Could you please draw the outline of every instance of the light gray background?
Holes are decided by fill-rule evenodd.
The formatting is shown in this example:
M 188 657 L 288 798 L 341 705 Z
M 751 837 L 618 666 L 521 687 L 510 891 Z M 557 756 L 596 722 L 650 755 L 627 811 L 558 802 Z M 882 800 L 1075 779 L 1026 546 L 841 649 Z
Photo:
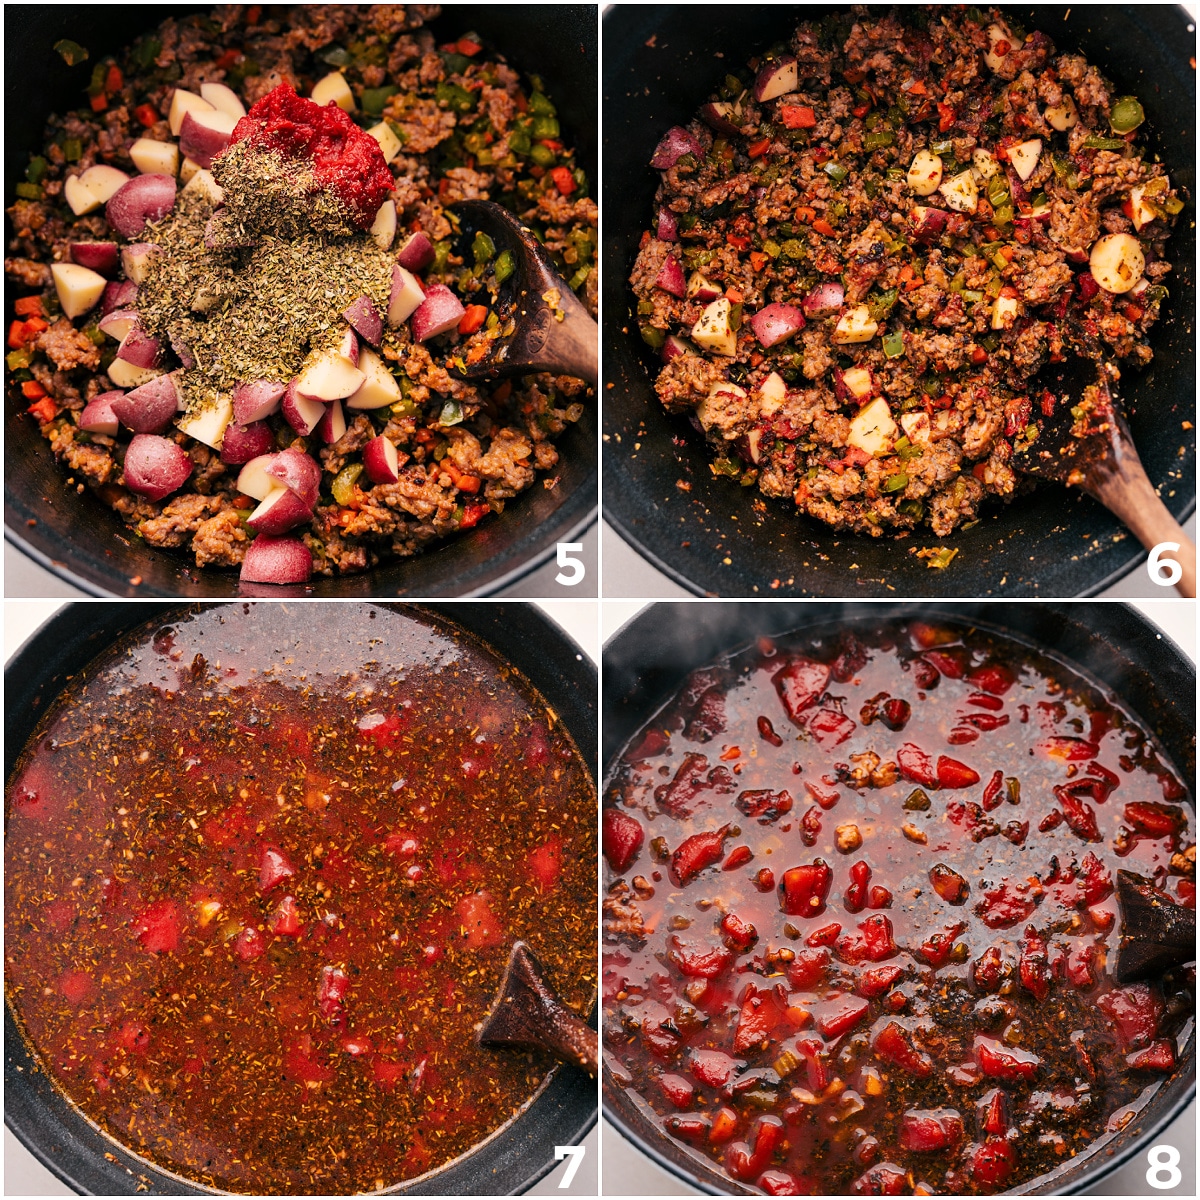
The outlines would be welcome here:
M 604 1194 L 612 1196 L 661 1196 L 701 1194 L 653 1163 L 605 1120 L 601 1140 L 604 1168 Z M 1086 1194 L 1096 1195 L 1167 1196 L 1196 1196 L 1196 1105 L 1194 1101 L 1154 1143 L 1174 1145 L 1180 1153 L 1181 1181 L 1177 1188 L 1158 1190 L 1147 1185 L 1145 1155 L 1113 1173 Z M 1134 605 L 1153 621 L 1194 661 L 1196 657 L 1196 609 L 1193 600 L 1134 601 Z M 602 604 L 602 636 L 605 642 L 644 606 L 644 601 L 608 600 Z M 606 581 L 610 579 L 607 541 L 605 545 Z M 695 600 L 703 605 L 712 601 Z
M 4 1133 L 4 1196 L 69 1196 L 74 1194 L 33 1157 L 6 1127 Z M 589 600 L 539 601 L 538 607 L 565 629 L 593 661 L 598 660 L 599 640 L 598 603 Z M 569 1189 L 560 1189 L 558 1185 L 570 1164 L 570 1159 L 565 1159 L 527 1195 L 596 1196 L 598 1189 L 598 1167 L 599 1127 L 594 1127 L 584 1141 L 585 1157 Z M 4 652 L 6 661 L 37 628 L 63 604 L 60 600 L 10 600 L 4 603 Z

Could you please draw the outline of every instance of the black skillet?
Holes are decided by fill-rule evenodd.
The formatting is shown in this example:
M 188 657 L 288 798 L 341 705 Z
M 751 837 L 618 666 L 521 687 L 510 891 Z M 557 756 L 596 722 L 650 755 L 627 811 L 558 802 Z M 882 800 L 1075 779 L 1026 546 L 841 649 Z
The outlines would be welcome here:
M 151 549 L 132 536 L 117 516 L 89 493 L 77 495 L 22 406 L 6 398 L 5 537 L 49 571 L 90 595 L 216 597 L 240 595 L 236 572 L 199 570 L 179 553 Z M 595 520 L 597 472 L 594 411 L 590 404 L 583 418 L 560 439 L 559 484 L 552 491 L 537 484 L 507 505 L 504 514 L 430 552 L 363 575 L 314 580 L 312 589 L 274 587 L 268 594 L 365 599 L 374 596 L 446 596 L 491 594 L 515 581 L 551 556 L 558 541 L 574 541 Z M 168 16 L 204 10 L 209 6 L 18 5 L 5 7 L 5 195 L 11 197 L 31 154 L 40 148 L 44 123 L 49 114 L 86 104 L 85 91 L 93 62 L 123 47 Z M 477 5 L 449 5 L 431 25 L 439 44 L 473 30 L 521 70 L 540 74 L 560 113 L 565 139 L 576 147 L 584 169 L 595 178 L 597 39 L 594 7 L 586 5 Z M 63 36 L 78 41 L 92 53 L 87 63 L 69 69 L 51 46 Z M 6 314 L 23 290 L 6 285 Z
M 5 1123 L 42 1164 L 80 1195 L 163 1195 L 205 1194 L 205 1190 L 160 1170 L 127 1152 L 101 1133 L 58 1093 L 34 1062 L 6 1003 L 4 1034 L 4 1101 Z M 579 1144 L 595 1122 L 597 1106 L 596 1082 L 581 1071 L 559 1066 L 548 1084 L 512 1124 L 459 1159 L 408 1186 L 395 1188 L 389 1194 L 450 1196 L 518 1194 L 525 1191 L 555 1167 L 554 1147 Z M 531 605 L 512 603 L 460 603 L 422 606 L 475 635 L 523 673 L 563 721 L 595 777 L 597 734 L 596 667 L 560 627 Z M 9 661 L 5 673 L 5 780 L 47 705 L 58 695 L 67 679 L 124 634 L 146 623 L 166 624 L 173 610 L 153 603 L 78 603 L 64 608 L 39 628 Z
M 975 528 L 939 541 L 929 530 L 905 540 L 846 535 L 795 514 L 785 502 L 769 500 L 710 473 L 703 440 L 682 417 L 667 418 L 651 387 L 659 361 L 638 337 L 627 281 L 643 230 L 649 228 L 659 174 L 647 165 L 659 138 L 671 125 L 687 123 L 725 74 L 791 31 L 798 19 L 819 19 L 831 6 L 616 6 L 604 16 L 604 369 L 604 515 L 630 544 L 678 583 L 696 594 L 855 596 L 1064 596 L 1097 594 L 1145 559 L 1142 550 L 1115 518 L 1086 496 L 1048 484 L 1010 506 L 993 507 Z M 1025 27 L 1049 33 L 1059 50 L 1077 50 L 1144 106 L 1153 147 L 1190 198 L 1195 192 L 1195 27 L 1181 7 L 1074 5 L 1007 8 Z M 1172 236 L 1169 313 L 1150 335 L 1156 359 L 1146 372 L 1124 371 L 1120 390 L 1143 464 L 1171 512 L 1182 521 L 1195 508 L 1195 434 L 1180 423 L 1195 422 L 1195 212 L 1189 203 Z M 908 551 L 912 546 L 956 546 L 960 553 L 947 570 L 932 570 Z
M 690 671 L 758 637 L 853 619 L 870 619 L 920 612 L 925 620 L 943 615 L 993 628 L 1080 667 L 1114 691 L 1154 734 L 1194 796 L 1195 783 L 1195 665 L 1134 608 L 1115 604 L 1075 605 L 976 603 L 734 603 L 706 604 L 687 601 L 657 604 L 644 610 L 608 641 L 603 651 L 603 759 L 607 781 L 623 745 L 672 694 Z M 1175 1074 L 1132 1123 L 1101 1150 L 1016 1189 L 1019 1194 L 1082 1193 L 1142 1151 L 1184 1110 L 1194 1095 L 1196 1070 L 1194 1021 Z M 665 1169 L 705 1194 L 746 1193 L 745 1189 L 660 1133 L 639 1103 L 614 1084 L 607 1070 L 603 1076 L 604 1115 L 638 1148 Z

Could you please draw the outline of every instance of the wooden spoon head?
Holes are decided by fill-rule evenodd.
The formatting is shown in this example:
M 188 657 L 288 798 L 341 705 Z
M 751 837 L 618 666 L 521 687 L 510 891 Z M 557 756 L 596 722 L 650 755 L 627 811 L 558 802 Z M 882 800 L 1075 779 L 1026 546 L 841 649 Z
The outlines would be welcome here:
M 1121 920 L 1115 975 L 1118 983 L 1157 977 L 1172 968 L 1196 959 L 1196 910 L 1177 904 L 1144 876 L 1121 869 L 1117 873 L 1117 891 Z

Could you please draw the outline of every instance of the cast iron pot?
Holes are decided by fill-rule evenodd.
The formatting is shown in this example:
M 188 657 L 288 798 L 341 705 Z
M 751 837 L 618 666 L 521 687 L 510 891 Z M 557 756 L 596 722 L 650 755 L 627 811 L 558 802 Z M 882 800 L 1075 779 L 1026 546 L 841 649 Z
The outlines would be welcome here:
M 1113 516 L 1079 491 L 1046 484 L 1011 505 L 989 507 L 978 525 L 939 541 L 926 529 L 905 540 L 849 535 L 797 514 L 791 505 L 761 495 L 710 473 L 703 437 L 682 417 L 667 417 L 652 387 L 661 362 L 639 338 L 627 280 L 644 230 L 650 228 L 659 173 L 647 166 L 658 140 L 671 125 L 688 123 L 726 73 L 792 31 L 800 19 L 819 19 L 831 6 L 621 6 L 609 9 L 604 18 L 604 349 L 604 516 L 631 545 L 679 584 L 697 594 L 856 596 L 1064 596 L 1097 594 L 1144 560 L 1144 552 Z M 1145 108 L 1150 145 L 1190 197 L 1195 189 L 1194 25 L 1178 6 L 1009 7 L 1024 27 L 1048 32 L 1060 51 L 1078 50 L 1115 82 L 1118 94 L 1137 94 Z M 1120 389 L 1142 461 L 1168 508 L 1181 522 L 1195 507 L 1195 440 L 1180 422 L 1195 421 L 1194 287 L 1195 231 L 1188 205 L 1171 238 L 1168 311 L 1150 335 L 1156 359 L 1147 371 L 1124 370 Z M 961 551 L 948 570 L 929 570 L 908 548 L 946 544 Z
M 591 410 L 560 439 L 559 485 L 550 491 L 537 483 L 481 526 L 415 558 L 396 561 L 364 575 L 314 579 L 310 587 L 239 588 L 236 571 L 198 570 L 182 553 L 152 549 L 130 535 L 120 518 L 88 492 L 78 496 L 18 397 L 5 400 L 5 536 L 47 570 L 90 595 L 217 597 L 245 595 L 342 597 L 483 595 L 496 592 L 547 560 L 558 541 L 574 541 L 595 520 L 597 477 L 595 425 Z M 46 117 L 81 105 L 93 63 L 125 46 L 169 16 L 205 10 L 208 6 L 24 5 L 5 9 L 5 194 L 11 197 L 31 154 L 39 151 Z M 451 5 L 430 25 L 439 44 L 474 30 L 516 68 L 541 74 L 559 110 L 565 138 L 577 148 L 582 166 L 595 177 L 597 39 L 594 7 L 583 5 L 477 5 Z M 69 69 L 51 46 L 63 36 L 77 41 L 91 51 L 88 62 Z M 6 284 L 6 314 L 23 290 Z
M 56 1090 L 29 1051 L 6 1002 L 4 1033 L 5 1123 L 40 1162 L 77 1193 L 88 1195 L 198 1195 L 212 1192 L 156 1168 L 102 1134 Z M 554 1147 L 579 1144 L 597 1120 L 596 1083 L 582 1072 L 559 1066 L 541 1092 L 511 1124 L 457 1160 L 411 1184 L 392 1189 L 389 1194 L 449 1196 L 517 1194 L 525 1191 L 555 1167 Z M 564 722 L 595 778 L 597 734 L 597 673 L 591 661 L 559 626 L 531 605 L 516 603 L 459 603 L 421 607 L 486 642 L 500 658 L 519 669 Z M 40 627 L 8 662 L 5 672 L 5 780 L 45 709 L 74 674 L 123 635 L 146 624 L 168 623 L 174 610 L 150 603 L 78 603 L 65 607 Z
M 920 613 L 923 619 L 956 618 L 1004 633 L 1085 670 L 1116 693 L 1155 735 L 1194 796 L 1195 784 L 1195 667 L 1185 654 L 1133 608 L 1114 604 L 1061 605 L 988 603 L 717 603 L 673 602 L 650 606 L 629 622 L 603 647 L 603 755 L 606 793 L 618 756 L 628 740 L 675 692 L 689 672 L 755 639 L 818 626 Z M 1187 1106 L 1195 1092 L 1196 1053 L 1194 1020 L 1175 1074 L 1133 1122 L 1100 1152 L 1078 1160 L 1013 1190 L 1013 1194 L 1071 1194 L 1083 1192 L 1143 1151 Z M 666 1136 L 605 1070 L 602 1091 L 605 1115 L 636 1147 L 668 1171 L 705 1194 L 754 1194 Z

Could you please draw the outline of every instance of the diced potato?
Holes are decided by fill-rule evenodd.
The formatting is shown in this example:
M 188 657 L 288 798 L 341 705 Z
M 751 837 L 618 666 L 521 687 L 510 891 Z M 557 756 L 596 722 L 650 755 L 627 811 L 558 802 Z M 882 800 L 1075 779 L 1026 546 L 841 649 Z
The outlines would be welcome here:
M 247 115 L 246 110 L 242 102 L 235 92 L 225 84 L 212 82 L 201 83 L 200 91 L 202 98 L 219 111 L 225 112 L 236 120 L 239 120 Z
M 1003 64 L 1004 59 L 1011 50 L 1016 48 L 1012 33 L 1001 21 L 988 26 L 989 49 L 985 53 L 984 57 L 987 65 L 993 72 L 998 71 Z
M 175 176 L 178 172 L 180 157 L 177 143 L 159 141 L 143 137 L 134 141 L 129 150 L 130 156 L 138 170 L 144 174 L 160 174 Z
M 377 213 L 370 232 L 376 243 L 381 249 L 386 250 L 390 249 L 395 236 L 397 225 L 397 218 L 395 204 L 392 198 L 384 201 Z
M 1000 172 L 1000 164 L 988 150 L 978 148 L 973 151 L 972 158 L 972 173 L 978 183 L 984 183 Z
M 699 345 L 716 353 L 732 357 L 736 352 L 736 334 L 730 326 L 731 305 L 727 297 L 722 296 L 707 306 L 693 327 L 692 338 Z
M 360 349 L 358 366 L 364 377 L 362 384 L 346 401 L 347 409 L 368 410 L 388 406 L 402 399 L 401 389 L 395 377 L 377 354 L 365 346 Z
M 107 284 L 105 278 L 91 269 L 73 263 L 57 263 L 52 265 L 51 270 L 60 304 L 65 315 L 72 319 L 90 311 L 99 301 Z
M 208 405 L 196 413 L 183 417 L 177 421 L 178 428 L 196 440 L 217 450 L 221 447 L 226 429 L 232 420 L 232 398 L 228 395 L 219 395 L 214 403 Z
M 937 190 L 942 180 L 943 164 L 941 157 L 924 148 L 915 155 L 907 174 L 907 184 L 914 193 L 921 196 L 928 196 Z
M 900 414 L 899 422 L 910 442 L 914 444 L 924 444 L 929 442 L 930 438 L 931 425 L 929 415 L 923 411 L 913 411 Z
M 1036 167 L 1040 158 L 1043 144 L 1041 139 L 1032 139 L 1009 147 L 1009 159 L 1023 183 L 1029 179 Z
M 224 192 L 210 172 L 204 169 L 199 169 L 192 176 L 182 190 L 182 195 L 188 196 L 195 195 L 205 197 L 214 205 L 220 204 L 224 199 Z
M 384 156 L 386 162 L 390 163 L 401 151 L 402 145 L 399 139 L 386 122 L 381 122 L 366 132 L 377 141 Z
M 1138 231 L 1158 218 L 1158 214 L 1146 201 L 1146 197 L 1153 185 L 1157 185 L 1153 190 L 1155 195 L 1165 196 L 1169 188 L 1168 180 L 1164 176 L 1160 185 L 1157 180 L 1152 180 L 1148 185 L 1139 185 L 1132 188 L 1130 194 L 1130 204 L 1133 224 Z
M 151 368 L 137 367 L 123 359 L 114 359 L 105 372 L 116 387 L 129 389 L 138 387 L 166 373 L 164 368 Z
M 1064 93 L 1061 104 L 1047 107 L 1044 113 L 1045 119 L 1050 126 L 1059 132 L 1071 130 L 1078 122 L 1078 110 L 1072 95 Z
M 181 181 L 185 184 L 189 182 L 201 168 L 198 163 L 184 155 L 182 162 L 179 175 Z
M 1000 330 L 1010 328 L 1015 321 L 1021 310 L 1019 298 L 1001 295 L 994 300 L 991 324 L 992 330 Z
M 72 176 L 67 178 L 64 184 L 63 195 L 74 214 L 78 216 L 86 214 L 100 208 L 101 202 L 94 193 L 83 184 L 81 176 Z
M 1143 276 L 1145 268 L 1145 256 L 1137 239 L 1126 233 L 1105 234 L 1092 247 L 1090 258 L 1090 271 L 1102 288 L 1111 293 L 1122 294 L 1131 290 Z
M 771 416 L 781 408 L 786 399 L 787 391 L 787 385 L 778 373 L 772 372 L 762 383 L 759 388 L 760 406 L 760 415 L 765 416 Z
M 105 204 L 131 177 L 123 171 L 105 164 L 96 164 L 83 172 L 79 177 L 80 182 L 96 197 L 100 204 Z
M 691 299 L 696 298 L 706 301 L 710 301 L 720 296 L 722 289 L 711 282 L 697 270 L 689 277 L 687 289 L 687 298 Z
M 332 102 L 347 112 L 354 112 L 356 107 L 352 92 L 344 76 L 339 72 L 331 72 L 314 85 L 311 95 L 312 102 L 324 106 Z
M 866 305 L 858 305 L 844 313 L 839 319 L 831 338 L 832 342 L 840 345 L 861 343 L 871 340 L 878 330 L 878 323 L 871 317 L 869 309 Z
M 169 128 L 173 136 L 178 137 L 186 112 L 214 112 L 214 106 L 197 94 L 178 88 L 173 93 L 168 119 Z
M 873 385 L 870 371 L 866 368 L 857 366 L 846 369 L 842 375 L 843 383 L 856 400 L 863 401 L 870 396 L 873 390 Z
M 866 404 L 851 421 L 847 440 L 849 444 L 873 456 L 889 451 L 892 447 L 899 428 L 893 419 L 887 402 L 881 397 Z
M 975 214 L 978 204 L 978 188 L 971 170 L 966 170 L 942 183 L 938 189 L 945 199 L 948 206 L 956 211 L 968 214 Z

